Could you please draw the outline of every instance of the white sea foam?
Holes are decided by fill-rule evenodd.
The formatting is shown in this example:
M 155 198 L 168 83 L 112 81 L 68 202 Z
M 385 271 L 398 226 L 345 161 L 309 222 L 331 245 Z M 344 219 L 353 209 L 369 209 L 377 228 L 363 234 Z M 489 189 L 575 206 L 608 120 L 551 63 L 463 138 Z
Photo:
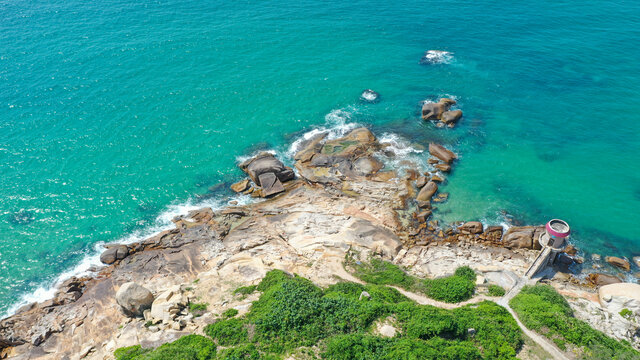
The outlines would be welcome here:
M 286 153 L 289 158 L 292 158 L 301 148 L 305 142 L 317 136 L 326 134 L 326 140 L 335 139 L 343 136 L 351 130 L 361 125 L 351 121 L 353 114 L 357 112 L 357 109 L 353 107 L 349 107 L 341 109 L 334 109 L 325 116 L 325 125 L 311 130 L 305 133 L 298 139 L 293 142 Z
M 190 199 L 184 203 L 169 205 L 166 210 L 159 214 L 151 226 L 137 230 L 111 243 L 128 244 L 141 241 L 161 232 L 175 227 L 171 220 L 180 215 L 185 215 L 190 211 L 206 207 L 211 207 L 214 211 L 228 205 L 230 201 L 234 200 L 240 205 L 245 205 L 257 200 L 245 195 L 238 195 L 234 197 L 224 199 L 216 198 L 197 201 Z M 100 255 L 105 249 L 105 243 L 98 243 L 93 246 L 91 253 L 86 255 L 78 264 L 62 273 L 52 281 L 42 285 L 32 292 L 23 294 L 0 318 L 4 318 L 12 315 L 17 310 L 24 305 L 36 302 L 42 302 L 52 298 L 55 294 L 59 285 L 66 280 L 74 276 L 82 276 L 95 274 L 95 270 L 104 266 L 100 261 Z
M 430 64 L 451 64 L 454 60 L 453 53 L 447 51 L 437 50 L 428 50 L 425 54 L 421 60 L 421 63 Z

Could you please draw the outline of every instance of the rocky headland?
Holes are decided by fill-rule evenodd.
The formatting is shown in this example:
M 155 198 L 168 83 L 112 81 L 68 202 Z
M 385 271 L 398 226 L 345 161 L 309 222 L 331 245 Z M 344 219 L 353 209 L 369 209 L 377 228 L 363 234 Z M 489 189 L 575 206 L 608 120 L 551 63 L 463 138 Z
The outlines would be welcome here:
M 347 255 L 365 261 L 373 257 L 385 260 L 407 270 L 410 275 L 422 278 L 437 278 L 450 275 L 460 266 L 470 266 L 477 274 L 475 296 L 461 304 L 446 303 L 400 289 L 403 294 L 421 304 L 452 308 L 493 298 L 487 294 L 488 285 L 497 285 L 506 290 L 504 304 L 527 282 L 523 275 L 540 251 L 538 240 L 544 226 L 487 226 L 477 220 L 445 225 L 431 218 L 439 202 L 446 201 L 449 195 L 438 190 L 456 163 L 457 154 L 439 144 L 428 144 L 430 168 L 421 170 L 417 164 L 405 161 L 400 168 L 392 168 L 383 160 L 397 156 L 388 144 L 380 141 L 367 128 L 357 128 L 335 140 L 321 134 L 305 141 L 295 156 L 294 169 L 286 166 L 272 154 L 262 153 L 239 165 L 249 177 L 231 186 L 235 192 L 264 199 L 245 206 L 230 206 L 217 210 L 204 208 L 174 219 L 175 227 L 138 243 L 112 246 L 100 256 L 104 265 L 95 276 L 69 279 L 60 286 L 54 298 L 44 302 L 25 306 L 12 316 L 0 322 L 0 358 L 31 359 L 113 359 L 116 348 L 137 345 L 152 349 L 188 334 L 198 334 L 220 314 L 231 308 L 246 314 L 259 294 L 239 289 L 257 284 L 269 270 L 278 269 L 310 279 L 316 285 L 324 287 L 342 280 L 363 283 L 344 266 Z M 569 270 L 584 262 L 571 245 L 560 255 L 555 267 L 547 270 L 545 280 L 568 299 L 576 317 L 616 339 L 629 341 L 636 349 L 640 347 L 637 324 L 640 319 L 640 285 L 623 282 L 614 275 L 592 274 L 585 278 Z M 453 100 L 443 99 L 438 102 L 424 104 L 423 119 L 437 121 L 440 126 L 452 126 L 463 116 L 460 110 L 450 111 Z M 552 342 L 538 339 L 551 356 L 573 358 L 570 351 L 558 350 Z M 608 262 L 629 272 L 630 266 L 626 259 L 606 258 Z

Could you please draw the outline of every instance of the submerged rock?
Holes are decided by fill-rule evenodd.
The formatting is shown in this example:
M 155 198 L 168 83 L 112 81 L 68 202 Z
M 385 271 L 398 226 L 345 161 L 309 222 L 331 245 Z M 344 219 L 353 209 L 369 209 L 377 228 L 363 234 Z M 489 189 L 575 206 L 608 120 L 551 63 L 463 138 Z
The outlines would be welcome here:
M 418 63 L 425 65 L 430 65 L 447 64 L 451 62 L 453 58 L 453 53 L 447 51 L 439 50 L 427 50 L 424 54 Z
M 127 282 L 120 287 L 116 294 L 116 301 L 121 307 L 124 313 L 128 316 L 135 317 L 142 317 L 144 310 L 149 309 L 154 301 L 154 296 L 148 289 L 134 282 Z
M 374 103 L 378 102 L 380 97 L 379 93 L 375 91 L 370 89 L 365 89 L 362 93 L 360 97 L 361 100 L 365 102 Z

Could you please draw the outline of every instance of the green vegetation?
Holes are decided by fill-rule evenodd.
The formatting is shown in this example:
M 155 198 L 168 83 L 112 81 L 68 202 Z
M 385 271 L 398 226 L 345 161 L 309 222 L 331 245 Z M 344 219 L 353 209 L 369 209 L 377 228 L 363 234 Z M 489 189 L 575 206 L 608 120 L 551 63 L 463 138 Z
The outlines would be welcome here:
M 190 312 L 203 311 L 205 311 L 207 308 L 209 304 L 207 303 L 189 303 L 188 307 Z
M 172 360 L 189 359 L 258 359 L 271 360 L 278 359 L 316 345 L 320 357 L 327 360 L 398 359 L 513 359 L 522 342 L 522 334 L 515 321 L 505 309 L 492 302 L 487 301 L 450 310 L 416 304 L 391 287 L 373 284 L 364 285 L 344 282 L 333 285 L 323 290 L 306 279 L 276 270 L 269 272 L 257 288 L 263 293 L 254 303 L 246 316 L 224 318 L 207 326 L 204 333 L 212 339 L 200 344 L 193 342 L 193 348 L 184 354 L 173 352 Z M 174 342 L 149 352 L 136 348 L 119 349 L 117 355 L 119 360 L 165 359 L 161 357 L 149 357 L 184 349 Z M 390 315 L 399 334 L 392 338 L 383 338 L 373 334 L 374 322 Z M 455 277 L 471 279 L 471 273 L 467 270 L 462 270 Z M 318 358 L 314 351 L 306 351 L 305 357 Z M 210 357 L 197 358 L 192 352 Z M 207 351 L 199 352 L 200 347 L 205 347 Z M 216 353 L 215 344 L 221 347 Z M 369 296 L 361 296 L 365 291 Z
M 504 288 L 501 287 L 497 285 L 491 284 L 488 287 L 488 293 L 490 296 L 499 297 L 504 296 L 506 292 L 505 292 Z
M 627 344 L 613 339 L 601 332 L 592 328 L 585 322 L 574 318 L 572 310 L 566 300 L 549 285 L 537 285 L 535 286 L 525 286 L 518 295 L 509 302 L 511 306 L 525 326 L 540 333 L 553 340 L 559 348 L 564 350 L 567 344 L 572 344 L 576 347 L 581 349 L 584 358 L 591 359 L 640 359 L 640 354 Z
M 141 349 L 139 345 L 135 346 L 117 349 L 114 353 L 116 360 L 212 360 L 216 359 L 216 346 L 211 340 L 199 335 L 187 335 L 171 343 L 165 344 L 152 351 L 147 349 Z
M 619 314 L 624 318 L 628 320 L 631 320 L 633 316 L 633 312 L 630 310 L 626 308 L 623 308 L 620 312 Z
M 234 296 L 235 295 L 239 294 L 244 296 L 248 295 L 252 293 L 257 289 L 257 285 L 253 285 L 249 286 L 243 286 L 238 288 L 233 291 Z
M 233 308 L 231 308 L 222 313 L 222 317 L 225 318 L 230 318 L 234 317 L 238 314 L 238 310 Z
M 356 261 L 348 256 L 345 263 L 352 268 L 356 277 L 368 283 L 380 285 L 395 285 L 410 291 L 423 293 L 427 296 L 436 300 L 451 303 L 455 303 L 467 300 L 474 296 L 476 275 L 472 269 L 466 266 L 458 268 L 452 276 L 433 279 L 420 279 L 409 275 L 396 265 L 373 257 L 369 263 Z

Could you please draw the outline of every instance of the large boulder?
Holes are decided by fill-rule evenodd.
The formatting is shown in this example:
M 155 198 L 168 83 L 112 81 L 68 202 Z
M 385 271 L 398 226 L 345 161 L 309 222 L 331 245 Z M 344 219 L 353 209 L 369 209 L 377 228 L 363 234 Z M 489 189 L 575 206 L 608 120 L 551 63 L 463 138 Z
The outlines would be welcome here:
M 134 282 L 127 282 L 119 288 L 116 294 L 116 301 L 121 307 L 123 311 L 127 316 L 138 317 L 143 315 L 144 310 L 150 308 L 154 300 L 153 294 L 146 288 Z
M 448 164 L 452 162 L 453 160 L 457 158 L 456 154 L 449 150 L 438 144 L 433 143 L 429 143 L 429 153 L 433 156 L 443 161 Z
M 231 189 L 235 192 L 238 193 L 246 191 L 250 186 L 250 183 L 249 179 L 244 179 L 231 185 Z
M 259 175 L 259 180 L 262 187 L 262 197 L 268 197 L 285 191 L 283 184 L 282 184 L 274 173 L 268 172 L 270 173 L 264 173 Z
M 470 221 L 472 222 L 467 222 L 460 226 L 459 229 L 460 231 L 467 232 L 473 234 L 478 234 L 483 232 L 483 225 L 481 222 L 477 221 Z
M 608 256 L 604 258 L 606 262 L 625 271 L 629 271 L 630 269 L 630 263 L 626 260 L 621 258 L 610 256 Z
M 441 120 L 442 116 L 452 105 L 456 104 L 455 100 L 447 98 L 441 98 L 437 103 L 431 102 L 427 102 L 423 104 L 422 111 L 422 116 L 423 120 Z
M 601 286 L 618 283 L 619 283 L 623 282 L 618 278 L 614 276 L 606 274 L 596 273 L 589 273 L 586 278 L 587 282 L 588 282 L 596 286 Z
M 429 181 L 420 191 L 415 199 L 421 202 L 426 202 L 430 201 L 433 195 L 437 192 L 438 188 L 437 184 L 433 181 Z
M 502 240 L 504 248 L 505 247 L 510 249 L 519 248 L 533 249 L 533 243 L 534 227 L 527 226 L 525 227 L 511 227 L 504 235 Z
M 124 259 L 129 253 L 129 248 L 125 245 L 110 245 L 100 256 L 100 261 L 105 264 L 109 265 L 114 263 L 115 261 Z
M 447 111 L 442 114 L 441 121 L 450 126 L 451 126 L 455 125 L 462 116 L 463 114 L 461 110 L 454 110 L 450 111 Z
M 285 182 L 293 179 L 295 175 L 292 169 L 286 166 L 272 154 L 267 152 L 263 152 L 252 158 L 243 162 L 238 166 L 249 175 L 253 182 L 259 186 L 261 186 L 259 175 L 267 173 L 274 173 L 281 182 Z
M 610 312 L 618 314 L 623 309 L 627 309 L 636 314 L 640 314 L 640 285 L 633 283 L 616 283 L 602 286 L 598 289 L 598 293 L 600 304 Z

